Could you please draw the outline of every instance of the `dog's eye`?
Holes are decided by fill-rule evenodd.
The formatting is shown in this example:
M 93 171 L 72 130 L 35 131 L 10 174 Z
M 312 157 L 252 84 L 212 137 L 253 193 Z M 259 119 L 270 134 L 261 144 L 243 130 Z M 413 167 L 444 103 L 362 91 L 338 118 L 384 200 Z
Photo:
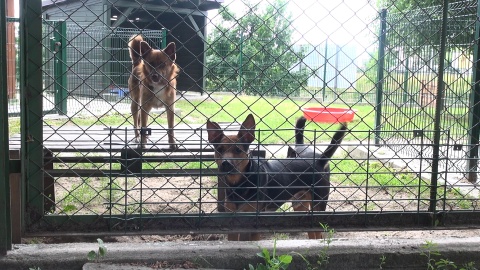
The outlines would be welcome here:
M 236 154 L 241 154 L 243 151 L 241 148 L 237 147 L 236 146 L 234 150 Z

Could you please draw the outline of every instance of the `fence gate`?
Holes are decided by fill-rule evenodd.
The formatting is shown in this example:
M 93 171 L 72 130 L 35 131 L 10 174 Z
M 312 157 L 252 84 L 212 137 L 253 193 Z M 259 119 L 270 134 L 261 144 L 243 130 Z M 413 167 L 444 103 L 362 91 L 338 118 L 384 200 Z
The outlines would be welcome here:
M 322 1 L 311 1 L 304 6 L 291 1 L 141 1 L 21 1 L 20 42 L 20 118 L 9 117 L 9 147 L 21 153 L 22 190 L 19 202 L 22 208 L 22 227 L 28 235 L 62 235 L 71 233 L 100 234 L 154 233 L 165 234 L 215 233 L 255 231 L 262 232 L 315 231 L 322 222 L 337 230 L 478 226 L 479 188 L 465 179 L 465 173 L 476 172 L 478 128 L 478 96 L 475 61 L 478 51 L 477 1 L 456 2 L 445 8 L 415 3 L 416 9 L 406 11 L 387 1 L 385 10 L 370 1 L 346 1 L 338 4 Z M 295 144 L 295 123 L 307 108 L 341 110 L 330 122 L 323 113 L 316 121 L 308 121 L 304 133 L 305 143 L 311 144 L 314 153 L 320 153 L 328 147 L 341 122 L 348 122 L 349 132 L 330 162 L 329 198 L 305 200 L 316 183 L 302 185 L 302 192 L 290 194 L 289 186 L 276 187 L 293 196 L 293 202 L 283 203 L 274 198 L 262 198 L 274 205 L 283 204 L 277 211 L 224 212 L 218 202 L 227 187 L 222 181 L 206 129 L 207 120 L 217 122 L 227 135 L 236 134 L 249 113 L 255 118 L 255 140 L 249 147 L 251 165 L 265 158 L 287 162 L 288 146 Z M 168 146 L 168 128 L 164 108 L 149 111 L 149 125 L 137 131 L 149 137 L 146 143 L 136 141 L 130 105 L 132 101 L 127 82 L 131 72 L 128 42 L 133 34 L 142 34 L 153 48 L 163 48 L 172 41 L 176 44 L 176 62 L 179 68 L 175 101 L 175 149 Z M 307 201 L 312 204 L 327 204 L 326 212 L 299 207 Z M 271 174 L 256 173 L 271 180 Z M 265 187 L 250 183 L 258 191 Z M 349 114 L 353 119 L 339 120 Z M 157 68 L 164 63 L 152 63 Z
M 382 13 L 384 22 L 382 30 L 384 40 L 380 40 L 380 50 L 385 51 L 378 65 L 381 84 L 377 88 L 381 101 L 378 106 L 377 122 L 376 126 L 382 131 L 403 130 L 449 130 L 453 147 L 447 159 L 442 161 L 448 163 L 451 172 L 466 175 L 474 183 L 477 173 L 478 151 L 478 128 L 473 119 L 477 117 L 477 103 L 474 99 L 477 85 L 475 69 L 478 31 L 477 20 L 477 1 L 459 1 L 449 4 L 447 10 L 441 6 L 413 9 L 407 14 L 395 11 Z M 405 139 L 399 134 L 392 133 L 384 134 L 379 133 L 377 142 L 385 145 L 406 143 Z M 406 146 L 395 150 L 409 155 L 410 147 Z M 444 145 L 446 141 L 431 141 L 435 144 Z M 431 150 L 430 156 L 438 156 L 439 152 Z M 471 29 L 465 31 L 459 29 Z

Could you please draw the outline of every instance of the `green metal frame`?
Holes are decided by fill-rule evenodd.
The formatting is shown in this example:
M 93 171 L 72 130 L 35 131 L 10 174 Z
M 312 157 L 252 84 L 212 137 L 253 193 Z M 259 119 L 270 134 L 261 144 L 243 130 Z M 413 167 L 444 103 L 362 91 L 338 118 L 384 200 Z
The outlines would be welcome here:
M 326 97 L 326 93 L 327 81 L 326 76 L 327 72 L 328 54 L 328 39 L 326 39 L 325 41 L 324 60 L 323 73 L 323 77 L 322 96 L 322 101 L 325 101 Z
M 130 222 L 126 216 L 112 215 L 99 216 L 95 215 L 82 215 L 62 216 L 46 215 L 45 197 L 44 168 L 43 159 L 45 155 L 43 146 L 42 96 L 43 92 L 42 77 L 42 47 L 39 43 L 42 39 L 41 0 L 21 0 L 22 7 L 21 30 L 21 82 L 22 118 L 22 160 L 23 201 L 29 206 L 21 212 L 25 215 L 22 226 L 30 226 L 40 220 L 55 229 L 65 224 L 60 230 L 73 228 L 79 223 L 91 224 L 94 229 L 96 224 L 101 230 L 113 230 L 107 226 L 112 221 L 119 221 Z M 423 226 L 433 225 L 432 221 L 441 220 L 444 216 L 435 210 L 436 202 L 436 183 L 438 176 L 439 151 L 441 131 L 440 118 L 443 106 L 441 102 L 444 88 L 443 79 L 445 48 L 446 10 L 444 10 L 442 30 L 442 44 L 438 83 L 439 89 L 435 117 L 435 147 L 433 171 L 431 180 L 432 190 L 430 198 L 431 207 L 428 212 L 399 214 L 395 216 L 397 220 L 384 216 L 369 213 L 362 215 L 351 213 L 351 217 L 359 221 L 355 225 L 391 226 L 398 225 L 398 221 L 408 216 L 411 223 Z M 59 113 L 66 113 L 66 99 L 67 95 L 66 78 L 66 41 L 58 41 L 66 39 L 66 24 L 59 23 L 55 25 L 55 35 L 52 45 L 52 50 L 56 51 L 54 76 L 55 80 L 55 98 L 56 108 Z M 380 38 L 377 67 L 377 94 L 375 128 L 375 144 L 379 143 L 382 124 L 383 86 L 389 86 L 384 84 L 386 33 L 386 10 L 382 10 L 380 16 L 381 21 Z M 158 215 L 158 217 L 147 217 L 131 215 L 138 220 L 140 224 L 144 224 L 146 220 L 150 219 L 157 222 L 162 218 L 173 218 L 167 221 L 162 220 L 163 226 L 185 231 L 188 227 L 181 227 L 179 220 L 187 220 L 193 224 L 206 224 L 205 227 L 215 229 L 220 224 L 226 227 L 232 223 L 231 219 L 217 219 L 207 217 L 203 220 L 201 215 L 188 215 L 180 216 Z M 8 211 L 6 215 L 0 214 L 0 226 L 4 226 L 7 230 L 0 227 L 0 248 L 9 244 L 8 226 L 10 226 Z M 476 106 L 477 111 L 471 115 L 471 123 L 479 123 L 480 113 L 480 85 L 475 85 L 475 92 L 472 92 L 472 107 Z M 331 216 L 321 214 L 314 217 L 324 221 L 328 219 L 331 226 L 345 224 L 344 221 L 350 218 L 346 215 Z M 0 206 L 8 208 L 8 176 L 6 172 L 4 181 L 0 177 L 0 188 L 6 186 L 5 193 L 0 189 Z M 8 147 L 8 137 L 3 129 L 5 124 L 0 127 L 0 139 L 7 141 L 2 147 Z M 6 92 L 2 83 L 0 100 L 4 105 Z M 292 228 L 299 228 L 299 224 L 286 220 L 284 224 L 287 228 L 288 222 L 292 223 Z M 272 226 L 279 223 L 280 217 L 273 217 Z M 166 36 L 162 35 L 162 48 L 166 45 Z M 243 62 L 241 53 L 239 57 L 241 75 Z M 480 70 L 475 70 L 474 79 L 480 76 Z M 246 223 L 254 214 L 249 214 L 245 217 Z M 480 23 L 477 22 L 477 39 L 479 34 Z M 6 47 L 3 41 L 1 49 L 2 55 Z M 480 46 L 476 46 L 475 51 L 477 57 Z M 8 164 L 1 162 L 0 167 L 4 166 L 8 168 Z M 236 228 L 240 229 L 243 224 L 235 224 Z M 7 114 L 2 111 L 1 118 L 5 118 Z M 269 226 L 268 217 L 262 217 Z M 480 126 L 471 125 L 477 127 L 476 131 L 480 133 Z M 239 84 L 241 91 L 243 82 L 240 79 Z M 327 59 L 327 43 L 324 50 Z M 324 70 L 324 92 L 326 87 Z M 162 229 L 154 223 L 156 229 Z M 408 77 L 408 70 L 403 77 Z M 478 144 L 478 133 L 475 137 Z M 223 216 L 213 214 L 212 217 Z M 431 211 L 435 214 L 432 219 Z M 448 0 L 443 2 L 447 6 Z
M 43 124 L 42 117 L 43 113 L 42 106 L 43 99 L 42 70 L 42 46 L 39 45 L 42 38 L 42 5 L 41 0 L 21 0 L 20 5 L 20 87 L 21 111 L 21 140 L 22 178 L 24 197 L 28 205 L 29 212 L 22 211 L 24 215 L 22 218 L 22 225 L 31 224 L 35 222 L 37 218 L 43 217 L 44 212 L 43 181 Z
M 51 48 L 55 55 L 54 60 L 54 74 L 55 82 L 54 86 L 55 96 L 55 108 L 58 114 L 65 115 L 67 112 L 67 98 L 68 94 L 67 89 L 67 51 L 66 53 L 67 45 L 67 32 L 66 34 L 67 25 L 65 21 L 57 21 L 53 23 L 55 31 L 54 32 L 54 36 L 51 40 Z
M 0 74 L 1 78 L 0 91 L 0 155 L 2 155 L 0 158 L 0 255 L 5 255 L 7 250 L 11 250 L 11 230 L 10 207 L 10 196 L 9 173 L 9 156 L 8 121 L 7 79 L 6 52 L 6 9 L 5 4 L 3 1 L 0 7 L 0 34 Z
M 239 73 L 238 88 L 238 93 L 242 93 L 243 87 L 243 49 L 244 37 L 242 33 L 240 37 L 239 52 Z
M 436 209 L 437 199 L 437 189 L 439 173 L 440 148 L 441 140 L 440 141 L 441 133 L 441 117 L 443 113 L 443 104 L 445 88 L 444 78 L 446 50 L 446 43 L 448 15 L 448 0 L 443 0 L 443 7 L 441 35 L 439 57 L 437 84 L 438 87 L 437 92 L 437 100 L 435 110 L 434 130 L 432 162 L 432 168 L 430 194 L 430 203 L 429 210 L 434 214 L 432 222 L 435 222 L 437 213 Z
M 380 140 L 380 134 L 382 115 L 383 89 L 384 74 L 385 58 L 385 53 L 387 25 L 386 16 L 387 18 L 387 10 L 382 8 L 380 15 L 380 24 L 381 22 L 379 33 L 379 47 L 377 63 L 377 73 L 376 92 L 375 115 L 375 144 L 379 146 Z
M 479 65 L 480 57 L 480 21 L 477 19 L 475 25 L 475 44 L 473 50 L 473 61 L 472 84 L 472 90 L 470 96 L 470 107 L 468 119 L 470 132 L 469 137 L 469 144 L 470 148 L 468 154 L 467 171 L 469 172 L 467 177 L 470 182 L 475 183 L 477 180 L 477 167 L 480 138 L 480 83 L 478 82 L 480 78 L 480 69 Z M 480 0 L 477 3 L 477 18 L 480 16 Z

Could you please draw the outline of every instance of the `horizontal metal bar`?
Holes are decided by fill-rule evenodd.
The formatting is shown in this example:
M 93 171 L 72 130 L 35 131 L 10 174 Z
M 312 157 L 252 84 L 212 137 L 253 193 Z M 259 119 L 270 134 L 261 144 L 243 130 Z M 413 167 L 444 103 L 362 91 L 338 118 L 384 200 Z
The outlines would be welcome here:
M 190 162 L 211 161 L 215 160 L 213 154 L 206 155 L 202 154 L 196 155 L 195 153 L 190 155 L 176 155 L 154 156 L 146 156 L 135 158 L 130 160 L 138 160 L 144 162 Z M 45 157 L 44 159 L 45 163 L 101 163 L 120 162 L 125 161 L 131 159 L 126 159 L 119 157 L 97 156 L 85 156 L 83 157 Z
M 280 232 L 297 231 L 309 231 L 321 229 L 320 223 L 326 224 L 338 231 L 356 231 L 360 229 L 367 229 L 371 230 L 380 229 L 419 229 L 432 228 L 431 212 L 381 212 L 371 213 L 345 212 L 285 213 L 271 212 L 273 213 L 245 213 L 245 215 L 227 213 L 197 214 L 191 214 L 177 215 L 173 214 L 145 215 L 130 215 L 126 217 L 122 215 L 103 216 L 83 215 L 66 216 L 50 215 L 43 217 L 42 228 L 43 232 L 54 228 L 56 236 L 75 231 L 80 234 L 78 223 L 89 224 L 84 230 L 90 232 L 94 230 L 103 230 L 112 232 L 133 231 L 138 231 L 144 234 L 191 234 L 192 230 L 198 233 L 220 233 L 250 231 L 266 232 L 271 231 Z M 468 226 L 470 229 L 472 224 L 480 224 L 480 216 L 476 213 L 469 211 L 444 213 L 442 223 L 434 228 L 453 228 L 459 226 Z M 36 235 L 32 226 L 30 234 Z
M 148 170 L 142 170 L 142 172 L 138 172 L 125 173 L 124 170 L 111 170 L 85 169 L 63 169 L 45 170 L 46 174 L 52 177 L 167 177 L 196 176 L 217 176 L 218 174 L 217 169 L 212 169 L 207 168 L 203 169 L 170 169 Z

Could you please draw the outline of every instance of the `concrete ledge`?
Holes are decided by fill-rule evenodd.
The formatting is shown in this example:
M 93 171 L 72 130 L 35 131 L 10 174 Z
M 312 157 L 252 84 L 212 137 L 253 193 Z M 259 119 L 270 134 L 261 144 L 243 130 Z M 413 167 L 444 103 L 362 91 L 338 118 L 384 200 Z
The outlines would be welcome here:
M 271 253 L 273 246 L 273 240 L 264 240 L 257 242 L 226 242 L 222 241 L 200 242 L 193 242 L 129 243 L 105 243 L 108 251 L 102 262 L 119 264 L 124 263 L 154 263 L 159 261 L 178 262 L 191 261 L 204 268 L 231 269 L 248 269 L 248 264 L 255 265 L 262 260 L 256 256 L 261 247 L 268 248 Z M 427 258 L 421 255 L 421 245 L 425 244 L 425 239 L 415 239 L 388 238 L 384 239 L 334 239 L 328 251 L 329 259 L 329 269 L 380 269 L 381 256 L 387 257 L 382 269 L 426 269 Z M 86 258 L 88 251 L 98 249 L 97 243 L 74 243 L 70 244 L 53 244 L 15 245 L 15 249 L 9 252 L 7 256 L 0 257 L 0 269 L 27 269 L 31 267 L 39 267 L 43 270 L 70 269 L 82 269 L 83 265 L 88 262 Z M 448 259 L 460 266 L 465 263 L 474 262 L 476 267 L 480 266 L 480 237 L 468 238 L 445 238 L 433 239 L 432 242 L 438 245 L 438 250 L 442 255 L 436 259 Z M 300 253 L 313 263 L 318 259 L 318 255 L 324 246 L 323 241 L 315 240 L 278 240 L 277 245 L 277 254 L 284 254 L 294 252 Z M 305 269 L 305 265 L 300 256 L 294 254 L 294 262 L 289 269 Z

